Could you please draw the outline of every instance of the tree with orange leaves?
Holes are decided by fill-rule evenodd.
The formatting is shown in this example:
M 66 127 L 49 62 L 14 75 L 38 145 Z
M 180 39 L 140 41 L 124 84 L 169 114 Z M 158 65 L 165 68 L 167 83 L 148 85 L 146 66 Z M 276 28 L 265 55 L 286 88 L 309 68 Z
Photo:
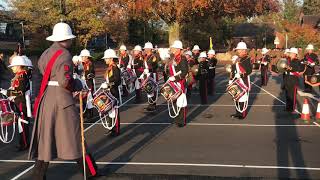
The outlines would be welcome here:
M 130 0 L 126 1 L 122 0 L 106 0 L 105 3 L 107 6 L 106 10 L 112 7 L 117 7 L 121 9 L 126 9 L 127 17 L 132 16 L 137 18 L 148 19 L 156 19 L 160 20 L 164 22 L 168 25 L 169 35 L 169 43 L 180 37 L 180 33 L 181 25 L 190 21 L 195 16 L 201 17 L 206 16 L 211 16 L 215 19 L 219 19 L 222 17 L 235 17 L 239 16 L 250 17 L 276 11 L 278 11 L 280 6 L 278 0 L 254 0 L 256 1 L 248 0 L 221 0 L 217 1 L 211 0 Z

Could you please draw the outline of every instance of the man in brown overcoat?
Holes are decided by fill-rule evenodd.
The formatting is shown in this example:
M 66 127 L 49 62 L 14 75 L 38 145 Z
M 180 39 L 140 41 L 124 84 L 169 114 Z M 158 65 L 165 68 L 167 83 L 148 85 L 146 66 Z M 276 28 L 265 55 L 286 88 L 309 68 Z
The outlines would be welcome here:
M 42 82 L 46 87 L 42 95 L 40 90 L 38 107 L 36 111 L 35 121 L 30 146 L 29 158 L 36 159 L 33 178 L 36 179 L 45 179 L 46 172 L 50 160 L 57 158 L 68 160 L 75 160 L 81 164 L 82 155 L 81 146 L 81 134 L 80 127 L 79 112 L 75 105 L 75 102 L 71 93 L 82 89 L 81 81 L 73 79 L 73 72 L 72 57 L 67 49 L 71 47 L 74 36 L 69 25 L 65 23 L 57 23 L 54 27 L 52 36 L 48 37 L 47 40 L 54 42 L 51 47 L 46 50 L 41 56 L 38 62 L 38 67 L 45 80 L 46 75 L 49 79 L 47 83 Z M 46 73 L 48 64 L 56 55 L 56 59 L 49 75 Z

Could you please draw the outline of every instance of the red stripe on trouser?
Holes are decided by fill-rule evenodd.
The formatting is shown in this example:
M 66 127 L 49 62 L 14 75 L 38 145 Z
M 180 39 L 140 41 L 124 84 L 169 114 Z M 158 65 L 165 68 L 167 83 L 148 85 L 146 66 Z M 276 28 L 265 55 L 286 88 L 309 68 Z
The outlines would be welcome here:
M 25 131 L 24 123 L 22 123 L 22 127 L 23 131 L 22 132 L 22 137 L 24 145 L 24 147 L 27 147 L 27 143 Z M 24 116 L 22 109 L 22 103 L 20 103 L 19 107 L 22 114 L 22 117 L 20 118 L 25 119 Z
M 293 112 L 296 108 L 296 98 L 297 86 L 294 86 L 294 91 L 293 104 Z
M 246 117 L 246 113 L 247 111 L 246 109 L 243 113 L 242 111 L 242 117 L 245 118 Z
M 183 111 L 184 115 L 183 114 L 184 121 L 184 125 L 188 124 L 187 123 L 186 120 L 186 116 L 187 108 L 185 106 L 183 109 L 184 113 Z
M 117 112 L 116 126 L 116 134 L 119 134 L 120 132 L 120 123 L 119 112 Z
M 95 176 L 97 172 L 96 171 L 96 170 L 93 165 L 92 161 L 89 155 L 86 155 L 85 158 L 89 169 L 92 176 Z

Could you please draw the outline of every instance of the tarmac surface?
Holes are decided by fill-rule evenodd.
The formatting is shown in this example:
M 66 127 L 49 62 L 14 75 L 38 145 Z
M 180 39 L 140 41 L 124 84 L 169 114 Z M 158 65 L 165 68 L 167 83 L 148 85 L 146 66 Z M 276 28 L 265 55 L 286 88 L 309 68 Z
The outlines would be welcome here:
M 199 93 L 195 90 L 190 101 L 187 115 L 188 125 L 183 128 L 179 128 L 174 125 L 168 114 L 167 105 L 163 98 L 159 95 L 157 110 L 150 114 L 143 109 L 148 105 L 146 101 L 140 104 L 135 104 L 134 93 L 123 99 L 123 103 L 120 108 L 121 128 L 121 135 L 117 137 L 111 137 L 108 132 L 101 124 L 98 117 L 85 122 L 85 135 L 89 148 L 96 160 L 102 176 L 94 179 L 113 179 L 117 180 L 138 179 L 223 179 L 320 179 L 320 159 L 319 155 L 320 143 L 320 122 L 312 119 L 308 124 L 299 119 L 304 97 L 309 99 L 312 117 L 314 116 L 317 106 L 317 99 L 319 92 L 317 87 L 314 96 L 300 92 L 298 97 L 297 114 L 288 113 L 284 111 L 285 105 L 284 95 L 281 91 L 281 76 L 270 76 L 268 86 L 260 87 L 260 72 L 254 72 L 251 77 L 252 85 L 249 106 L 249 114 L 245 120 L 237 120 L 230 117 L 235 111 L 231 96 L 225 92 L 227 81 L 227 75 L 224 71 L 223 65 L 218 65 L 216 80 L 216 92 L 214 96 L 209 96 L 209 105 L 200 105 Z M 33 160 L 27 160 L 27 152 L 15 152 L 16 141 L 9 144 L 0 143 L 0 180 L 19 179 L 23 180 L 32 179 Z M 56 160 L 50 163 L 46 179 L 69 179 L 74 180 L 83 179 L 77 165 L 71 161 Z M 97 67 L 97 85 L 102 82 L 103 67 Z M 37 82 L 40 77 L 34 76 Z M 35 83 L 35 89 L 39 86 Z

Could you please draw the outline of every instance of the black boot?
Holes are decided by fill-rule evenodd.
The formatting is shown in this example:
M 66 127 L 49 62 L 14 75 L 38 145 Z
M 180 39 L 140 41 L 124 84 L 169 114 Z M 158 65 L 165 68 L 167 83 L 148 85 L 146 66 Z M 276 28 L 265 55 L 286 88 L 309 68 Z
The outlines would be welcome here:
M 33 180 L 46 180 L 46 172 L 48 168 L 49 163 L 47 162 L 42 161 L 40 160 L 36 160 L 35 165 L 33 169 Z
M 156 104 L 149 104 L 147 108 L 146 109 L 147 111 L 152 112 L 156 110 Z
M 136 92 L 136 98 L 135 99 L 136 103 L 141 103 L 141 91 L 142 90 L 138 89 L 134 91 Z

